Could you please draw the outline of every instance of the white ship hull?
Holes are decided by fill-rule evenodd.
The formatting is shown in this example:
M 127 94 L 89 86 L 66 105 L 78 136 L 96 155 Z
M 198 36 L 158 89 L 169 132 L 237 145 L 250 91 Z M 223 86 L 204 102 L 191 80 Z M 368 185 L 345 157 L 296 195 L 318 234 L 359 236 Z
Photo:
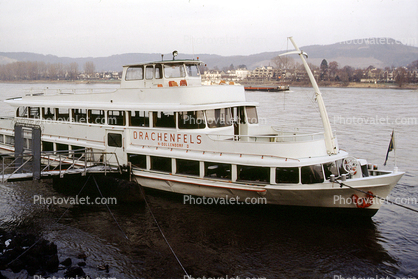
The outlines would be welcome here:
M 386 202 L 378 198 L 373 198 L 370 206 L 363 208 L 359 208 L 353 199 L 353 195 L 366 198 L 366 194 L 362 193 L 370 191 L 378 197 L 387 197 L 390 192 L 395 186 L 404 173 L 390 173 L 379 176 L 373 176 L 363 179 L 352 179 L 345 183 L 353 188 L 341 187 L 339 183 L 335 183 L 330 182 L 307 185 L 277 185 L 255 186 L 227 182 L 213 181 L 203 181 L 199 178 L 168 176 L 164 174 L 154 173 L 148 173 L 141 171 L 133 171 L 133 179 L 142 186 L 148 188 L 185 195 L 182 200 L 186 204 L 221 204 L 242 205 L 267 204 L 285 206 L 295 206 L 334 209 L 357 209 L 356 214 L 373 216 L 384 203 Z M 203 197 L 205 198 L 194 198 L 189 196 Z

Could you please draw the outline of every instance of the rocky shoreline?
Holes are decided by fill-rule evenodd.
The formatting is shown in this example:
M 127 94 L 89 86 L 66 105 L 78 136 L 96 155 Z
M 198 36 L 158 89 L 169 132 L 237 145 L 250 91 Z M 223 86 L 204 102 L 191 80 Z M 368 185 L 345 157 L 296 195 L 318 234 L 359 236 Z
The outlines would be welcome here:
M 31 276 L 39 275 L 39 278 L 47 278 L 53 276 L 53 274 L 61 270 L 65 269 L 64 278 L 89 278 L 85 273 L 81 266 L 85 266 L 87 257 L 84 253 L 76 257 L 79 259 L 76 265 L 72 265 L 74 261 L 69 257 L 60 263 L 57 251 L 57 245 L 34 234 L 12 232 L 8 232 L 0 229 L 0 279 L 7 279 L 16 278 L 19 274 L 19 278 L 25 277 L 25 274 Z

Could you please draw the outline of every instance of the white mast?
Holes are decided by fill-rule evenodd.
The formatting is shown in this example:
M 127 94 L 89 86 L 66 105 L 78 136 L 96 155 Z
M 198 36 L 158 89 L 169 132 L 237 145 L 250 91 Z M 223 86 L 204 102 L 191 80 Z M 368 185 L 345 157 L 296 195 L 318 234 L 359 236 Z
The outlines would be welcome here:
M 327 152 L 329 155 L 336 154 L 337 150 L 329 119 L 322 96 L 316 81 L 304 57 L 305 55 L 307 58 L 307 54 L 300 50 L 294 41 L 292 37 L 288 37 L 297 51 L 288 52 L 280 55 L 294 54 L 298 54 L 300 57 L 313 87 L 315 91 L 316 97 L 324 129 L 324 136 Z

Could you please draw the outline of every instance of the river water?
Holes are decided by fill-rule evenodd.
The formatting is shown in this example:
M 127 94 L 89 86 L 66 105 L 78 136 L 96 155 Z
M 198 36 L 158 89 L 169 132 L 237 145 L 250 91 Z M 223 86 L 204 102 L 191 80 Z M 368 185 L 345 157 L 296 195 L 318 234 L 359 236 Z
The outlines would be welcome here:
M 147 198 L 150 208 L 143 204 L 137 203 L 110 205 L 110 209 L 124 232 L 120 231 L 112 216 L 104 205 L 47 205 L 33 204 L 34 195 L 67 197 L 53 189 L 51 181 L 33 182 L 24 182 L 0 184 L 0 227 L 11 230 L 36 232 L 57 244 L 60 260 L 70 257 L 74 260 L 78 254 L 83 252 L 88 255 L 85 272 L 92 277 L 121 278 L 184 278 L 185 271 L 193 277 L 236 278 L 339 278 L 357 277 L 386 278 L 418 277 L 418 214 L 390 204 L 384 204 L 375 216 L 370 219 L 327 217 L 295 214 L 272 207 L 210 205 L 196 205 L 184 204 L 181 196 L 147 191 Z M 332 126 L 337 133 L 340 148 L 348 151 L 354 156 L 382 166 L 393 128 L 396 136 L 396 161 L 398 168 L 406 173 L 392 192 L 390 198 L 410 207 L 418 209 L 416 202 L 418 181 L 418 92 L 410 90 L 347 89 L 323 88 L 322 92 Z M 312 88 L 293 88 L 287 93 L 247 92 L 247 98 L 260 104 L 258 110 L 260 122 L 279 126 L 291 130 L 299 126 L 308 131 L 321 131 L 321 123 Z M 46 88 L 74 87 L 79 88 L 117 88 L 119 85 L 0 84 L 0 99 L 22 95 L 22 89 L 31 87 Z M 154 222 L 153 215 L 183 267 L 178 263 Z M 5 104 L 0 103 L 1 115 L 13 114 L 13 110 Z M 394 169 L 395 153 L 391 151 L 386 169 Z M 109 264 L 109 273 L 96 269 L 99 264 Z M 64 274 L 62 269 L 56 276 Z

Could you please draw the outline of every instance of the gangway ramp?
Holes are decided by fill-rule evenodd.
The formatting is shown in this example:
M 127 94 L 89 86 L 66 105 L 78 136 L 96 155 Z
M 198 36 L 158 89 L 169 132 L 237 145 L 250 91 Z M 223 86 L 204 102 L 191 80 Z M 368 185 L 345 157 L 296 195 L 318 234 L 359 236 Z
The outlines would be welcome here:
M 39 157 L 31 152 L 27 152 L 17 155 L 15 153 L 1 154 L 0 178 L 2 183 L 7 182 L 33 179 L 37 179 L 59 177 L 61 178 L 67 175 L 71 175 L 78 174 L 83 176 L 89 174 L 123 174 L 123 169 L 119 164 L 116 153 L 108 152 L 93 151 L 89 149 L 82 149 L 80 150 L 42 151 Z M 41 160 L 41 169 L 37 171 L 39 163 L 38 160 Z M 112 164 L 109 162 L 118 162 Z

